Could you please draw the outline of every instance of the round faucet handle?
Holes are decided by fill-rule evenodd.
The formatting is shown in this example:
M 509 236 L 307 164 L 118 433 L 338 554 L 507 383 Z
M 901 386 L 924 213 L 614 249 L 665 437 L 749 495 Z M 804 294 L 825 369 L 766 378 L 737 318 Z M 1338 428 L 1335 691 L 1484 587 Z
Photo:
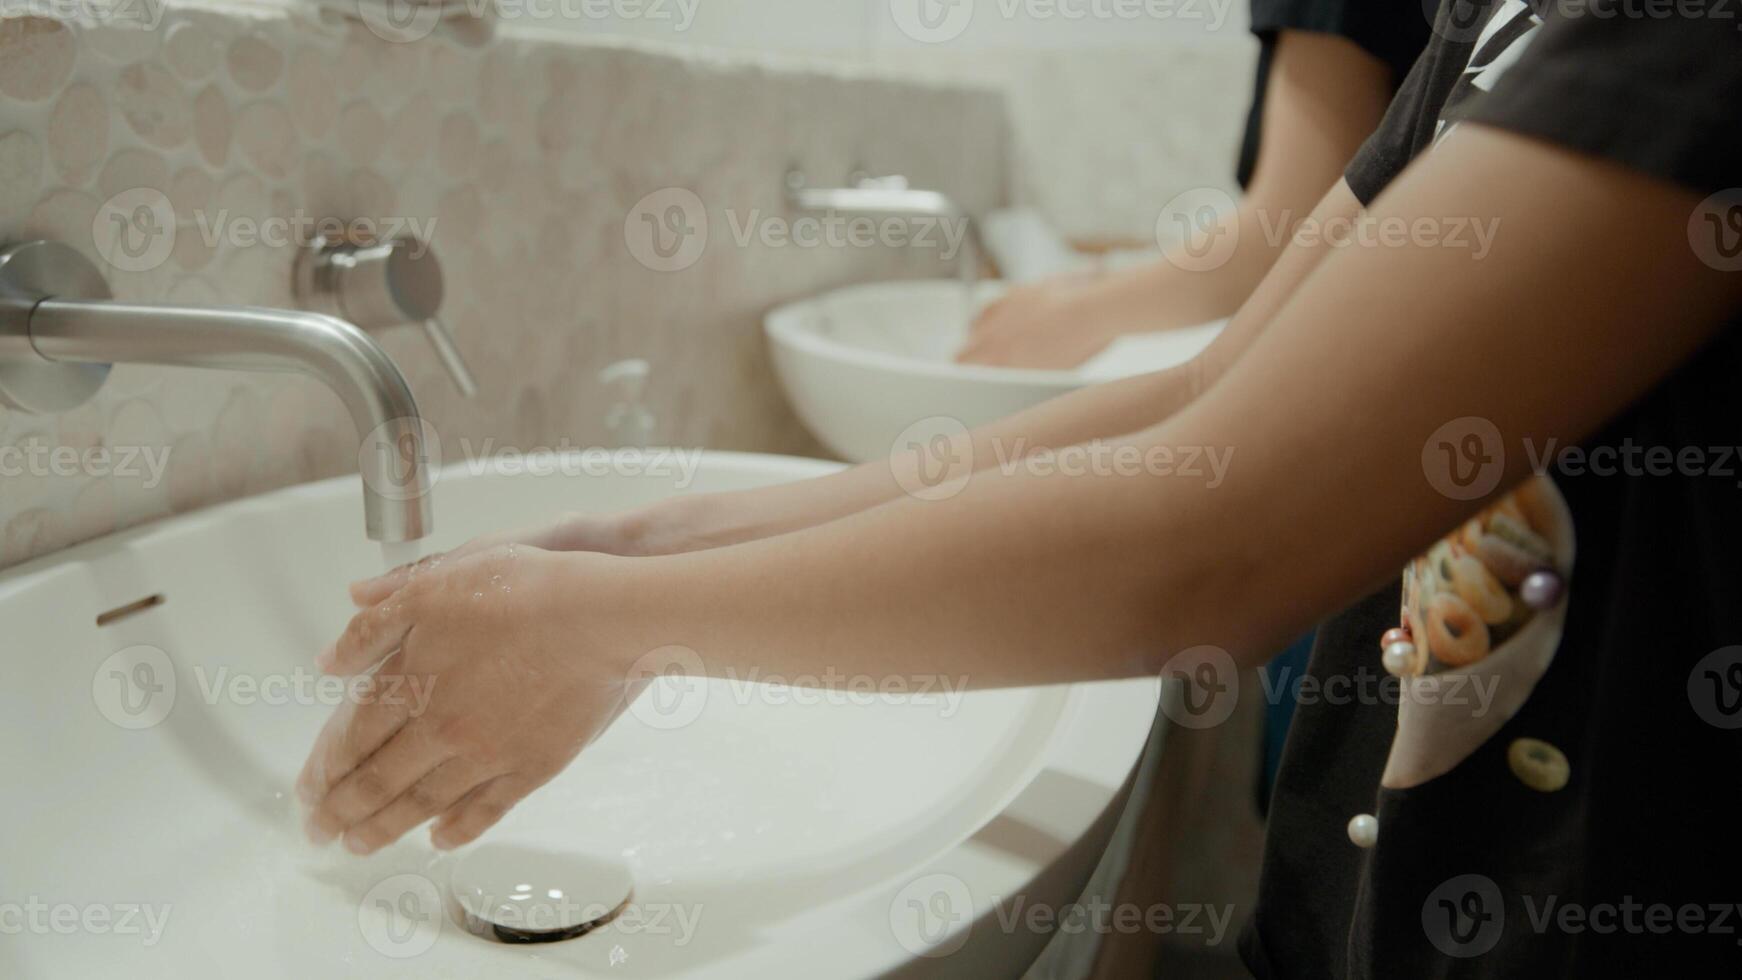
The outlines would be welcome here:
M 471 398 L 477 387 L 439 313 L 445 291 L 442 269 L 430 244 L 408 235 L 377 242 L 347 240 L 320 236 L 296 260 L 294 294 L 306 307 L 335 315 L 367 330 L 403 324 L 423 324 L 427 336 L 462 396 Z
M 318 236 L 297 262 L 295 290 L 302 302 L 368 329 L 408 323 L 421 323 L 437 315 L 445 292 L 441 266 L 429 244 L 407 235 L 379 242 L 359 242 Z

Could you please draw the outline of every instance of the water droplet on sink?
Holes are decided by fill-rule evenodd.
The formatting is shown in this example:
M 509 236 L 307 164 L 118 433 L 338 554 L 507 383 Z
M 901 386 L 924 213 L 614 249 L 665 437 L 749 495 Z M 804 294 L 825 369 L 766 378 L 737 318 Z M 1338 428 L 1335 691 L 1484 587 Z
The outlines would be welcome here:
M 628 869 L 620 860 L 593 855 L 544 851 L 513 844 L 485 844 L 457 859 L 450 877 L 450 890 L 457 904 L 456 917 L 467 932 L 506 943 L 552 942 L 577 937 L 611 921 L 629 902 L 634 884 Z

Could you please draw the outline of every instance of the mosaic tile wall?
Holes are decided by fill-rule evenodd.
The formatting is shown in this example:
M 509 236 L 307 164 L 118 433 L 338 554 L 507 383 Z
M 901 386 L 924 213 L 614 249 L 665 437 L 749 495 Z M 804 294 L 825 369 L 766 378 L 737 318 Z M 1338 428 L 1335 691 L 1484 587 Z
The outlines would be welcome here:
M 795 165 L 830 183 L 854 169 L 902 173 L 951 193 L 976 212 L 1007 200 L 1008 133 L 1001 96 L 969 86 L 887 80 L 868 73 L 503 32 L 487 43 L 452 32 L 398 44 L 315 6 L 158 6 L 155 24 L 69 22 L 28 15 L 0 18 L 0 241 L 57 238 L 106 263 L 116 297 L 141 301 L 288 306 L 295 245 L 269 235 L 306 232 L 317 218 L 428 233 L 447 275 L 446 317 L 483 390 L 473 401 L 459 399 L 418 329 L 399 328 L 377 335 L 401 366 L 445 446 L 534 448 L 604 444 L 609 397 L 592 380 L 597 368 L 625 356 L 646 356 L 654 366 L 648 396 L 663 443 L 814 454 L 776 386 L 760 332 L 760 315 L 773 304 L 855 281 L 950 275 L 950 265 L 933 249 L 739 244 L 745 223 L 785 219 L 781 175 Z M 94 402 L 57 418 L 0 408 L 0 567 L 144 521 L 355 469 L 356 436 L 336 397 L 301 378 L 119 366 Z M 657 271 L 631 253 L 639 201 L 667 186 L 691 190 L 705 206 L 710 230 L 699 260 L 678 271 Z

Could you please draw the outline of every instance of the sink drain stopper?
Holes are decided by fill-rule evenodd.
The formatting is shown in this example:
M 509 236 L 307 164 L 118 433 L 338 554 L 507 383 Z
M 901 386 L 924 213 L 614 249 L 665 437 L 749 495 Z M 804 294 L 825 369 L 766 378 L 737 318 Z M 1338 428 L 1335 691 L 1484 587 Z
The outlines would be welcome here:
M 620 862 L 591 855 L 542 851 L 513 844 L 482 845 L 456 860 L 450 879 L 450 892 L 457 905 L 456 918 L 469 933 L 507 943 L 554 942 L 578 937 L 613 920 L 629 902 L 634 884 L 627 868 Z

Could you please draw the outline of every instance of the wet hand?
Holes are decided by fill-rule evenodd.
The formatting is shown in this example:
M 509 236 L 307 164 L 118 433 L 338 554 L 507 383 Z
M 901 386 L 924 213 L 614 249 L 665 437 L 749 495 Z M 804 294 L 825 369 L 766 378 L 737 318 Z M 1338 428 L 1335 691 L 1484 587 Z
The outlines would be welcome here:
M 960 363 L 1026 368 L 1062 369 L 1076 366 L 1103 349 L 1118 331 L 1110 326 L 1105 330 L 1095 304 L 1099 279 L 1086 274 L 1074 274 L 1014 288 L 981 311 L 968 342 L 956 357 Z
M 474 551 L 426 568 L 356 614 L 339 640 L 318 660 L 322 670 L 345 677 L 366 673 L 378 665 L 365 691 L 336 712 L 320 735 L 297 782 L 298 795 L 309 808 L 308 834 L 320 844 L 340 837 L 353 853 L 372 853 L 432 817 L 431 841 L 438 847 L 452 848 L 475 839 L 528 794 L 555 776 L 623 710 L 629 697 L 626 666 L 598 653 L 607 639 L 597 616 L 582 614 L 597 577 L 586 570 L 619 559 L 506 545 Z

